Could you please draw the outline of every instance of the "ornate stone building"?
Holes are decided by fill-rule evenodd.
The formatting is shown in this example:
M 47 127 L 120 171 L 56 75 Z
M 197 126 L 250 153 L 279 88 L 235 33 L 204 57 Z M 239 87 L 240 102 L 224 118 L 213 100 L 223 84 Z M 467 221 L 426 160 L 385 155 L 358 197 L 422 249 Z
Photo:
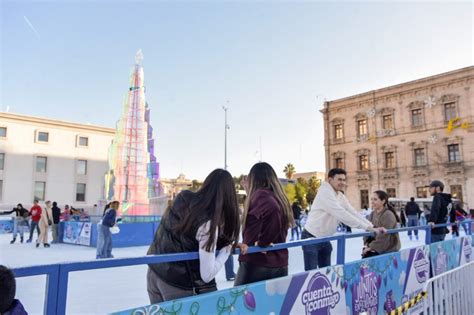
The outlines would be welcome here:
M 470 208 L 474 208 L 474 66 L 457 70 L 356 95 L 333 101 L 325 102 L 323 111 L 325 130 L 326 168 L 341 167 L 348 171 L 348 187 L 346 193 L 354 206 L 361 207 L 369 203 L 371 192 L 380 189 L 386 190 L 390 195 L 402 198 L 415 197 L 429 197 L 427 186 L 432 179 L 441 179 L 445 184 L 445 191 L 464 201 Z

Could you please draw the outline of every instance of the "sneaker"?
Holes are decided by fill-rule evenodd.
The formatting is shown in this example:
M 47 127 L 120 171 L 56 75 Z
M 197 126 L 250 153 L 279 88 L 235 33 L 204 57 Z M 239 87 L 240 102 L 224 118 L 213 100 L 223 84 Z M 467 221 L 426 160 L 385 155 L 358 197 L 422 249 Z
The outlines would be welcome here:
M 226 279 L 228 280 L 226 281 L 234 281 L 235 279 L 235 277 L 231 277 Z

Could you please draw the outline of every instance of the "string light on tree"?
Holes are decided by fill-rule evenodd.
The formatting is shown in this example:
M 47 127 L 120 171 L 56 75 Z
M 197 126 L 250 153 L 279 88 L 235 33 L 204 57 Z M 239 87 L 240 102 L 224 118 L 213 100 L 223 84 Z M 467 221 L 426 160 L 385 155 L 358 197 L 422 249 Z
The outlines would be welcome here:
M 425 106 L 429 108 L 431 108 L 436 105 L 436 98 L 433 96 L 431 96 L 427 98 L 424 102 Z

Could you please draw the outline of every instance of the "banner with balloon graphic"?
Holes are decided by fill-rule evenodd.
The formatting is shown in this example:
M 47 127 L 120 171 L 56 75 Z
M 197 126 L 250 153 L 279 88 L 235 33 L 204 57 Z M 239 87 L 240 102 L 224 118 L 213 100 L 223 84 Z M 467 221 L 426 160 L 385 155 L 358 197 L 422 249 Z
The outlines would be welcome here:
M 267 314 L 271 315 L 280 314 L 305 314 L 320 315 L 345 314 L 345 295 L 344 290 L 347 285 L 344 281 L 343 266 L 337 265 L 329 267 L 271 280 L 263 281 L 201 295 L 176 300 L 115 313 L 123 315 L 128 314 L 167 314 L 171 315 L 184 314 Z

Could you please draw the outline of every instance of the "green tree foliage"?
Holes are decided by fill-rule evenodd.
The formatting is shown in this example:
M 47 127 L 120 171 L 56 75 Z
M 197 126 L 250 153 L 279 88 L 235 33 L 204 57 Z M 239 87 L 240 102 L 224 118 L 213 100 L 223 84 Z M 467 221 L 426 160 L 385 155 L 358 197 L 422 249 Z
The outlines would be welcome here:
M 295 198 L 298 202 L 302 208 L 306 208 L 308 204 L 306 199 L 308 188 L 308 182 L 303 178 L 298 178 L 295 185 L 295 190 L 296 194 Z
M 296 189 L 294 184 L 287 184 L 284 188 L 285 192 L 290 203 L 291 205 L 296 199 Z
M 289 163 L 285 166 L 284 171 L 286 178 L 291 180 L 293 175 L 295 172 L 295 168 L 293 164 Z
M 309 179 L 308 184 L 308 188 L 306 196 L 306 201 L 307 199 L 308 204 L 311 204 L 313 201 L 319 189 L 321 182 L 320 180 L 315 177 L 317 176 L 313 176 Z

